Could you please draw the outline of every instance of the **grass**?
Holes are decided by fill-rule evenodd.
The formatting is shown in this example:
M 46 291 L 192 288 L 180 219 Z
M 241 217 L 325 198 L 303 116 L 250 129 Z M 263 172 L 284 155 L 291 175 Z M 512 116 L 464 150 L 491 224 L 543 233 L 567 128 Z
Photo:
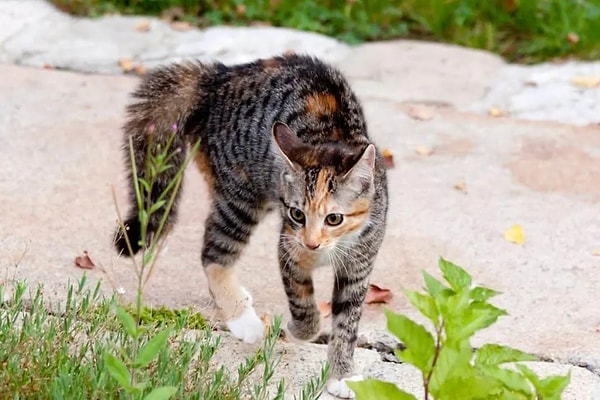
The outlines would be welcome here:
M 130 399 L 106 370 L 104 354 L 119 349 L 126 353 L 131 352 L 133 343 L 121 327 L 114 311 L 117 302 L 116 298 L 101 298 L 98 285 L 90 288 L 85 278 L 69 287 L 59 312 L 48 312 L 43 287 L 29 288 L 22 282 L 0 285 L 0 298 L 9 298 L 0 305 L 0 392 L 3 398 L 22 399 Z M 194 331 L 195 339 L 189 340 L 189 327 L 198 327 L 199 319 L 187 311 L 167 311 L 163 309 L 150 318 L 149 312 L 145 313 L 150 327 L 141 339 L 143 345 L 163 326 L 168 325 L 173 331 L 169 344 L 161 350 L 156 359 L 148 367 L 149 387 L 172 386 L 177 388 L 175 399 L 227 400 L 248 399 L 283 399 L 276 393 L 286 391 L 285 382 L 274 381 L 273 372 L 279 362 L 274 347 L 280 331 L 277 321 L 262 346 L 237 366 L 212 366 L 211 361 L 220 346 L 220 339 L 204 324 L 202 329 Z M 323 384 L 325 371 L 304 387 L 296 398 L 305 400 L 315 399 Z
M 155 15 L 168 14 L 202 27 L 225 24 L 233 25 L 265 24 L 317 32 L 332 36 L 352 44 L 368 41 L 398 38 L 413 38 L 446 42 L 498 53 L 510 61 L 529 63 L 569 57 L 584 59 L 597 59 L 600 54 L 600 0 L 367 0 L 328 0 L 317 2 L 309 0 L 108 0 L 50 0 L 62 10 L 78 15 L 93 16 L 111 13 Z

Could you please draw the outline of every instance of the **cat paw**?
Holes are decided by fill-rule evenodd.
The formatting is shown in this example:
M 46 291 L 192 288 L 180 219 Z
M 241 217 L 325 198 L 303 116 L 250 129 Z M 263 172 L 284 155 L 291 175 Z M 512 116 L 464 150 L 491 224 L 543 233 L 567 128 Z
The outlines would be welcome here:
M 226 321 L 226 325 L 232 334 L 237 338 L 247 343 L 255 343 L 259 341 L 263 338 L 264 328 L 263 323 L 256 313 L 255 309 L 250 304 L 243 313 L 238 317 Z
M 334 379 L 336 378 L 329 379 L 326 386 L 327 392 L 333 396 L 344 399 L 355 399 L 355 393 L 347 386 L 346 382 L 360 381 L 364 379 L 362 375 L 355 375 L 350 377 L 339 379 Z

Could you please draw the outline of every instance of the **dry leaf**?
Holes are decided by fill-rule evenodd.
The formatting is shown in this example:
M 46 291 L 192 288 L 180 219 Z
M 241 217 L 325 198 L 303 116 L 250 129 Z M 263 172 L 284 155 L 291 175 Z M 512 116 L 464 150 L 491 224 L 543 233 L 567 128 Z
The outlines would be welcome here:
M 522 228 L 520 225 L 516 224 L 504 232 L 504 237 L 507 241 L 521 245 L 523 245 L 525 241 L 524 233 Z
M 571 32 L 567 35 L 567 39 L 570 43 L 574 44 L 577 44 L 580 40 L 579 35 L 573 32 Z
M 432 108 L 424 105 L 414 105 L 409 107 L 407 112 L 410 117 L 417 120 L 429 120 L 433 118 L 434 114 Z
M 571 83 L 576 86 L 584 88 L 595 88 L 599 86 L 600 86 L 600 76 L 577 76 L 579 77 L 574 77 L 571 79 Z
M 460 181 L 462 182 L 457 183 L 453 186 L 455 190 L 459 191 L 466 192 L 466 183 L 464 181 Z
M 386 149 L 383 149 L 382 153 L 384 160 L 385 167 L 388 169 L 392 169 L 395 165 L 394 164 L 393 154 L 390 149 L 384 148 Z
M 138 64 L 135 68 L 135 73 L 138 75 L 142 75 L 146 74 L 147 70 L 145 66 L 142 64 Z
M 431 156 L 429 155 L 433 154 L 433 148 L 425 146 L 418 146 L 415 150 L 418 155 L 426 157 Z
M 374 284 L 370 284 L 365 300 L 365 304 L 382 303 L 388 303 L 392 296 L 392 292 L 388 289 L 382 288 Z
M 592 251 L 592 255 L 595 256 L 600 256 L 600 249 L 595 249 L 597 250 Z
M 146 20 L 140 22 L 136 25 L 135 30 L 139 32 L 147 32 L 150 30 L 151 26 L 150 27 L 150 22 Z
M 172 29 L 176 31 L 183 32 L 188 31 L 192 29 L 192 25 L 190 23 L 183 21 L 175 21 L 170 24 L 171 28 Z
M 328 317 L 330 314 L 331 316 L 332 308 L 331 302 L 319 302 L 318 304 L 318 308 L 320 312 L 323 317 Z
M 505 115 L 506 114 L 505 111 L 502 110 L 496 107 L 491 107 L 488 112 L 490 116 L 495 117 L 500 117 Z
M 246 13 L 246 6 L 242 4 L 238 4 L 236 7 L 236 14 L 239 16 L 244 16 Z
M 83 256 L 78 256 L 75 258 L 75 262 L 76 266 L 81 268 L 84 269 L 92 269 L 96 266 L 95 265 L 89 256 L 87 251 L 83 250 Z
M 596 327 L 596 332 L 599 332 L 600 334 L 600 326 Z
M 45 63 L 44 63 L 42 67 L 44 69 L 53 69 L 52 65 Z
M 127 58 L 123 58 L 119 60 L 119 65 L 122 70 L 127 73 L 133 70 L 134 66 L 134 65 L 131 59 Z

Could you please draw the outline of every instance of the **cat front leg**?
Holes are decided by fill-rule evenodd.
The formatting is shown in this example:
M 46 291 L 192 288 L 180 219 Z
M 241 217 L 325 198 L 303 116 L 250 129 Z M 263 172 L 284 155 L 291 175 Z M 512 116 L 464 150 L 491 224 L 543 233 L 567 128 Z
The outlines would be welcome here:
M 279 245 L 279 262 L 284 289 L 288 299 L 288 304 L 292 319 L 284 330 L 291 335 L 293 339 L 297 339 L 301 341 L 311 341 L 317 337 L 320 331 L 320 314 L 314 296 L 314 290 L 312 276 L 312 270 L 314 266 L 314 257 L 307 256 L 303 251 L 295 248 L 286 241 L 285 236 L 281 237 Z
M 332 332 L 328 347 L 328 360 L 330 364 L 331 374 L 326 386 L 328 393 L 340 398 L 354 398 L 354 394 L 347 385 L 346 381 L 363 380 L 361 375 L 353 375 L 354 371 L 353 359 L 360 319 L 362 314 L 362 305 L 368 289 L 368 272 L 372 267 L 366 267 L 360 272 L 355 272 L 355 276 L 342 275 L 342 271 L 336 271 L 332 301 Z
M 240 200 L 235 201 L 229 198 L 217 196 L 213 204 L 213 209 L 206 222 L 202 260 L 210 292 L 230 332 L 236 337 L 248 343 L 255 343 L 262 339 L 264 334 L 264 327 L 253 306 L 251 294 L 238 281 L 234 265 L 248 240 L 253 228 L 257 222 L 257 205 Z

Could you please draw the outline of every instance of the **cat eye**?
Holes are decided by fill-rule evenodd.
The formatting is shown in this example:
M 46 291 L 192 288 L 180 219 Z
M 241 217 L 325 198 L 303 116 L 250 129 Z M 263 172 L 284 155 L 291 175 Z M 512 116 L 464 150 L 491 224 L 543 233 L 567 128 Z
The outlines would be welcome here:
M 289 210 L 289 214 L 291 219 L 296 222 L 300 224 L 304 224 L 305 220 L 305 216 L 303 212 L 299 209 L 295 207 L 291 207 Z
M 327 225 L 331 226 L 335 226 L 340 225 L 343 221 L 343 215 L 338 213 L 334 213 L 326 216 L 325 221 Z

